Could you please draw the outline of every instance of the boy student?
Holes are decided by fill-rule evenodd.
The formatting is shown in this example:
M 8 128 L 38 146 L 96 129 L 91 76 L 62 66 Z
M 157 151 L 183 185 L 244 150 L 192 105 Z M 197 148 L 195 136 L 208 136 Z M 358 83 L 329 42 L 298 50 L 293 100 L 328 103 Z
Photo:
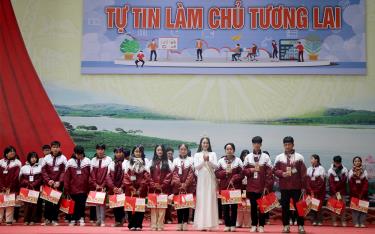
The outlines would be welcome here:
M 91 161 L 90 185 L 91 190 L 102 192 L 106 192 L 106 179 L 108 172 L 109 165 L 111 164 L 112 160 L 111 158 L 105 155 L 106 144 L 96 144 L 96 152 L 94 156 Z M 105 204 L 101 205 L 96 205 L 96 209 L 97 221 L 96 225 L 98 226 L 105 227 Z
M 57 141 L 53 141 L 51 144 L 51 154 L 45 156 L 43 161 L 42 168 L 42 173 L 44 184 L 53 188 L 57 190 L 62 191 L 64 179 L 65 168 L 67 163 L 67 159 L 62 153 L 60 149 L 61 144 Z M 45 223 L 41 225 L 47 225 L 51 224 L 57 227 L 58 223 L 59 204 L 54 204 L 45 200 L 45 209 L 44 211 Z
M 247 176 L 247 196 L 250 200 L 251 204 L 251 220 L 252 220 L 250 232 L 264 232 L 265 220 L 265 215 L 258 211 L 258 206 L 256 200 L 260 198 L 265 190 L 270 187 L 273 183 L 272 166 L 270 158 L 266 153 L 262 152 L 261 148 L 262 144 L 262 138 L 259 136 L 257 136 L 252 139 L 253 152 L 247 155 L 244 160 L 244 175 Z
M 329 192 L 330 196 L 334 196 L 335 197 L 339 200 L 343 200 L 343 201 L 345 205 L 346 200 L 346 196 L 347 194 L 346 189 L 348 177 L 348 169 L 342 164 L 342 160 L 341 156 L 334 156 L 333 159 L 333 163 L 328 171 Z M 341 219 L 341 224 L 344 228 L 347 225 L 345 219 L 345 208 L 343 212 L 341 215 L 333 214 L 332 213 L 332 218 L 333 226 L 338 226 L 337 222 L 337 218 Z
M 279 179 L 279 185 L 281 194 L 282 216 L 283 228 L 282 233 L 290 233 L 290 228 L 289 224 L 290 214 L 289 210 L 290 208 L 290 198 L 292 198 L 294 202 L 294 206 L 296 207 L 296 202 L 300 201 L 301 194 L 305 191 L 306 183 L 306 173 L 307 169 L 304 163 L 304 157 L 300 154 L 295 152 L 294 147 L 294 139 L 290 136 L 288 136 L 283 139 L 284 148 L 285 152 L 277 156 L 275 160 L 274 173 Z M 300 216 L 297 219 L 298 226 L 298 230 L 300 234 L 305 234 L 304 225 L 304 218 Z
M 74 147 L 74 152 L 72 156 L 67 163 L 64 181 L 64 193 L 73 200 L 75 201 L 74 212 L 71 218 L 72 218 L 69 225 L 72 226 L 76 225 L 84 226 L 85 224 L 84 220 L 87 195 L 89 191 L 90 165 L 90 159 L 86 158 L 85 155 L 84 148 L 78 145 Z

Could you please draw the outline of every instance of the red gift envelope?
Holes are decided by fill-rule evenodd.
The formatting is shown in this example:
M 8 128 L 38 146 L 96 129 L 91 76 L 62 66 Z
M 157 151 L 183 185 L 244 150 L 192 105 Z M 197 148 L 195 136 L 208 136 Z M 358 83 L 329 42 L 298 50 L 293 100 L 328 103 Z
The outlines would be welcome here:
M 125 194 L 117 194 L 113 195 L 110 195 L 109 198 L 109 207 L 111 208 L 124 207 L 125 203 Z
M 50 202 L 54 204 L 58 204 L 59 201 L 61 197 L 62 193 L 62 192 L 59 191 L 51 188 L 52 187 L 47 186 L 43 185 L 45 186 L 42 186 L 42 190 L 40 195 L 41 199 L 43 199 Z
M 72 214 L 74 213 L 75 201 L 71 199 L 67 199 L 63 198 L 65 199 L 61 199 L 60 207 L 59 210 L 67 214 Z
M 29 203 L 37 204 L 40 193 L 39 191 L 30 190 L 26 188 L 20 188 L 20 192 L 17 198 L 17 200 Z
M 369 203 L 369 201 L 363 200 L 357 199 L 359 198 L 352 197 L 351 200 L 350 205 L 350 209 L 351 209 L 365 213 L 368 213 Z

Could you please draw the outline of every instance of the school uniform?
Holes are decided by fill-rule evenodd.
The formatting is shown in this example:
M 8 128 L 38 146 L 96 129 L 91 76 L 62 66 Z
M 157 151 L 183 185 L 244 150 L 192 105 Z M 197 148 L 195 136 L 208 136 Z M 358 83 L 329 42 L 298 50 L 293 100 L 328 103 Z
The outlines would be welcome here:
M 12 193 L 17 193 L 19 189 L 19 175 L 22 164 L 21 164 L 20 160 L 16 159 L 9 160 L 5 158 L 4 158 L 0 160 L 0 192 L 7 193 L 5 192 Z M 6 223 L 13 223 L 14 207 L 7 207 L 5 208 L 0 208 L 0 224 L 3 219 L 4 213 L 5 211 L 5 217 Z
M 322 205 L 325 198 L 326 192 L 326 173 L 324 168 L 320 165 L 316 167 L 309 167 L 307 170 L 307 191 L 309 194 L 313 194 L 315 198 L 320 200 L 320 210 L 318 211 L 312 211 L 312 222 L 316 224 L 320 224 L 323 222 L 322 211 Z
M 292 198 L 294 202 L 294 206 L 296 207 L 296 203 L 300 200 L 302 189 L 306 189 L 306 175 L 307 171 L 304 163 L 304 159 L 302 155 L 293 151 L 291 154 L 282 153 L 276 157 L 275 162 L 274 171 L 275 175 L 279 178 L 279 185 L 281 194 L 282 216 L 283 226 L 288 226 L 290 217 L 290 198 Z M 304 226 L 304 217 L 298 216 L 297 221 L 298 226 Z M 290 172 L 291 176 L 283 177 L 283 172 Z
M 35 163 L 32 165 L 29 164 L 29 162 L 26 162 L 26 165 L 22 166 L 21 170 L 20 171 L 20 186 L 21 188 L 25 188 L 37 191 L 40 191 L 40 186 L 41 186 L 43 182 L 42 173 L 42 169 L 41 165 L 38 164 L 40 163 Z M 37 218 L 37 204 L 29 203 L 24 202 L 24 221 L 25 223 L 29 223 L 31 222 L 35 223 L 38 221 Z
M 219 180 L 219 190 L 225 190 L 233 188 L 236 189 L 241 189 L 242 186 L 243 174 L 242 175 L 243 164 L 240 158 L 233 156 L 233 158 L 229 158 L 225 156 L 218 160 L 218 167 L 215 172 L 216 178 L 220 179 Z M 223 208 L 225 225 L 227 227 L 235 228 L 237 219 L 237 204 L 232 204 L 230 205 L 223 205 L 222 208 Z
M 264 227 L 265 223 L 265 214 L 260 213 L 258 209 L 257 201 L 263 194 L 267 189 L 273 185 L 272 165 L 270 157 L 266 154 L 260 151 L 261 152 L 253 152 L 247 155 L 244 160 L 244 168 L 243 172 L 247 179 L 247 187 L 246 185 L 247 196 L 250 200 L 251 206 L 251 217 L 252 223 L 250 224 L 254 227 L 258 227 L 256 226 Z M 252 172 L 251 169 L 257 169 L 257 171 Z
M 190 193 L 194 193 L 195 181 L 195 177 L 194 173 L 193 160 L 189 157 L 181 158 L 183 157 L 178 157 L 173 160 L 173 165 L 174 169 L 172 175 L 172 179 L 171 184 L 172 192 L 175 196 L 182 192 Z M 181 227 L 180 225 L 179 229 L 186 229 L 186 225 L 189 221 L 189 207 L 184 209 L 178 209 L 177 212 L 178 224 L 184 224 L 185 226 Z M 180 190 L 182 184 L 184 184 L 184 190 Z
M 160 160 L 156 161 L 154 167 L 153 165 L 154 161 L 152 159 L 149 164 L 150 168 L 149 169 L 151 182 L 150 185 L 150 192 L 153 192 L 158 194 L 162 193 L 166 194 L 165 193 L 169 191 L 172 177 L 173 165 L 168 159 L 168 170 L 162 170 L 162 163 Z M 164 227 L 164 222 L 166 209 L 164 208 L 151 208 L 151 228 L 154 229 L 158 229 L 162 230 Z M 161 189 L 157 189 L 155 185 L 158 184 L 161 186 Z
M 62 153 L 58 153 L 58 155 L 54 156 L 50 154 L 44 157 L 42 167 L 42 171 L 43 181 L 44 185 L 49 186 L 48 183 L 51 180 L 55 182 L 60 182 L 59 188 L 53 188 L 62 192 L 63 187 L 65 168 L 67 163 L 67 159 Z M 58 222 L 59 204 L 54 204 L 45 200 L 45 207 L 44 216 L 46 221 Z
M 114 189 L 116 188 L 121 190 L 120 192 L 121 194 L 124 189 L 123 182 L 124 175 L 124 171 L 126 166 L 126 161 L 128 160 L 120 159 L 116 159 L 110 164 L 109 168 L 109 172 L 107 176 L 107 183 L 108 191 L 111 195 L 115 194 Z M 124 218 L 125 214 L 124 209 L 123 207 L 116 207 L 118 208 L 113 208 L 113 211 L 115 219 L 116 224 L 121 224 L 121 226 L 124 222 Z
M 360 170 L 362 171 L 357 174 L 356 172 L 353 172 L 357 169 L 351 169 L 349 172 L 349 180 L 350 198 L 354 197 L 359 199 L 362 200 L 367 200 L 368 202 L 368 189 L 369 185 L 368 180 L 368 174 L 366 170 L 362 169 Z M 357 226 L 355 227 L 361 226 L 359 227 L 364 227 L 366 219 L 367 214 L 362 212 L 353 210 L 352 213 L 353 224 Z
M 347 193 L 346 189 L 348 177 L 348 170 L 347 168 L 343 166 L 341 170 L 336 169 L 332 164 L 328 172 L 329 192 L 330 196 L 334 196 L 335 198 L 340 197 L 344 201 L 344 205 L 346 204 L 346 197 Z M 345 220 L 346 212 L 344 206 L 344 212 L 340 215 L 333 213 L 332 214 L 332 220 L 334 224 L 335 226 L 337 218 L 340 218 L 342 224 L 346 226 Z
M 106 179 L 108 172 L 109 165 L 111 164 L 112 160 L 109 156 L 105 156 L 102 158 L 95 156 L 95 157 L 91 159 L 91 163 L 90 182 L 90 189 L 94 191 L 98 191 L 97 186 L 101 187 L 100 192 L 105 192 L 106 190 Z M 105 204 L 101 205 L 96 205 L 97 224 L 104 224 L 105 220 Z
M 123 183 L 125 187 L 125 196 L 137 196 L 142 198 L 146 198 L 148 193 L 148 187 L 151 182 L 150 175 L 144 163 L 141 159 L 135 158 L 137 159 L 131 159 L 129 165 L 124 172 L 124 179 Z M 142 229 L 143 227 L 142 225 L 144 216 L 144 212 L 134 212 L 128 211 L 128 217 L 129 221 L 128 226 L 129 229 Z M 135 191 L 135 194 L 132 193 Z
M 89 190 L 90 169 L 91 163 L 90 159 L 86 158 L 81 159 L 81 160 L 73 158 L 69 159 L 67 163 L 66 170 L 64 178 L 64 193 L 68 195 L 75 201 L 74 212 L 72 216 L 72 220 L 78 222 L 79 219 L 82 225 L 84 222 L 85 212 L 85 208 L 87 197 Z

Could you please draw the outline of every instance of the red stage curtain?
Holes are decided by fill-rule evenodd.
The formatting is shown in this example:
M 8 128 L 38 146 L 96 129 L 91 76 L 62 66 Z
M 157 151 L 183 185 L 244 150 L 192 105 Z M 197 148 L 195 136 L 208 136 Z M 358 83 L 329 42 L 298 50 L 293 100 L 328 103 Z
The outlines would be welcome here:
M 55 140 L 61 141 L 63 153 L 67 156 L 71 155 L 74 144 L 48 97 L 44 89 L 34 68 L 23 41 L 10 0 L 0 0 L 0 143 L 1 157 L 4 149 L 7 145 L 12 145 L 17 148 L 17 152 L 24 163 L 28 152 L 35 151 L 41 155 L 41 146 Z

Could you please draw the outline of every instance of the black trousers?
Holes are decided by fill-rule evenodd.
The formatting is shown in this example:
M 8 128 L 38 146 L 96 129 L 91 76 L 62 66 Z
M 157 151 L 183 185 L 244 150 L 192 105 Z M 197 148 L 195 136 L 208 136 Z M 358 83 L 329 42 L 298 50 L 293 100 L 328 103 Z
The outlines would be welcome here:
M 299 52 L 298 55 L 298 61 L 300 62 L 304 62 L 304 52 Z
M 283 226 L 289 225 L 290 217 L 291 214 L 290 209 L 290 198 L 292 198 L 294 203 L 295 208 L 296 207 L 296 203 L 299 201 L 301 194 L 301 190 L 281 190 L 281 196 L 282 216 Z M 304 217 L 302 217 L 298 216 L 298 213 L 296 212 L 298 217 L 297 218 L 297 223 L 299 226 L 303 226 L 304 224 Z
M 60 204 L 54 204 L 48 201 L 45 201 L 45 209 L 44 216 L 45 220 L 54 221 L 58 221 L 58 217 L 59 209 Z
M 115 216 L 115 222 L 118 223 L 124 223 L 125 212 L 123 207 L 116 207 L 118 208 L 113 208 L 114 218 Z
M 36 220 L 37 223 L 40 223 L 42 219 L 43 209 L 43 199 L 39 198 L 37 204 Z
M 74 200 L 75 201 L 74 212 L 72 216 L 72 220 L 78 221 L 79 220 L 82 218 L 84 219 L 85 215 L 85 211 L 87 195 L 85 194 L 72 194 L 71 196 L 72 200 Z
M 36 223 L 37 221 L 37 204 L 29 203 L 24 203 L 24 222 L 32 222 Z
M 226 228 L 227 227 L 234 227 L 236 226 L 237 216 L 237 209 L 238 205 L 236 204 L 232 204 L 230 205 L 223 205 L 224 219 Z
M 221 199 L 217 199 L 218 205 L 218 217 L 219 219 L 223 219 L 223 212 Z
M 251 206 L 251 214 L 252 226 L 259 226 L 257 225 L 264 227 L 265 223 L 265 214 L 261 213 L 258 208 L 258 205 L 256 201 L 257 199 L 261 198 L 262 194 L 263 193 L 247 192 L 247 196 L 250 200 Z
M 203 59 L 202 56 L 202 49 L 197 49 L 197 60 L 200 60 L 198 59 L 202 60 Z
M 178 209 L 177 212 L 178 224 L 188 223 L 189 217 L 189 208 L 185 208 L 187 209 Z
M 278 58 L 278 50 L 273 50 L 273 58 Z
M 90 206 L 90 221 L 96 221 L 97 220 L 96 211 L 96 207 L 94 206 Z
M 135 212 L 133 215 L 133 213 L 129 211 L 128 213 L 128 217 L 129 221 L 128 226 L 129 229 L 134 227 L 135 228 L 142 228 L 142 225 L 144 217 L 144 212 Z
M 138 63 L 141 62 L 142 63 L 141 67 L 143 67 L 145 63 L 144 60 L 136 60 L 135 63 L 138 68 Z
M 156 62 L 157 56 L 156 50 L 151 50 L 150 59 L 151 62 L 153 55 L 156 57 L 154 59 Z

